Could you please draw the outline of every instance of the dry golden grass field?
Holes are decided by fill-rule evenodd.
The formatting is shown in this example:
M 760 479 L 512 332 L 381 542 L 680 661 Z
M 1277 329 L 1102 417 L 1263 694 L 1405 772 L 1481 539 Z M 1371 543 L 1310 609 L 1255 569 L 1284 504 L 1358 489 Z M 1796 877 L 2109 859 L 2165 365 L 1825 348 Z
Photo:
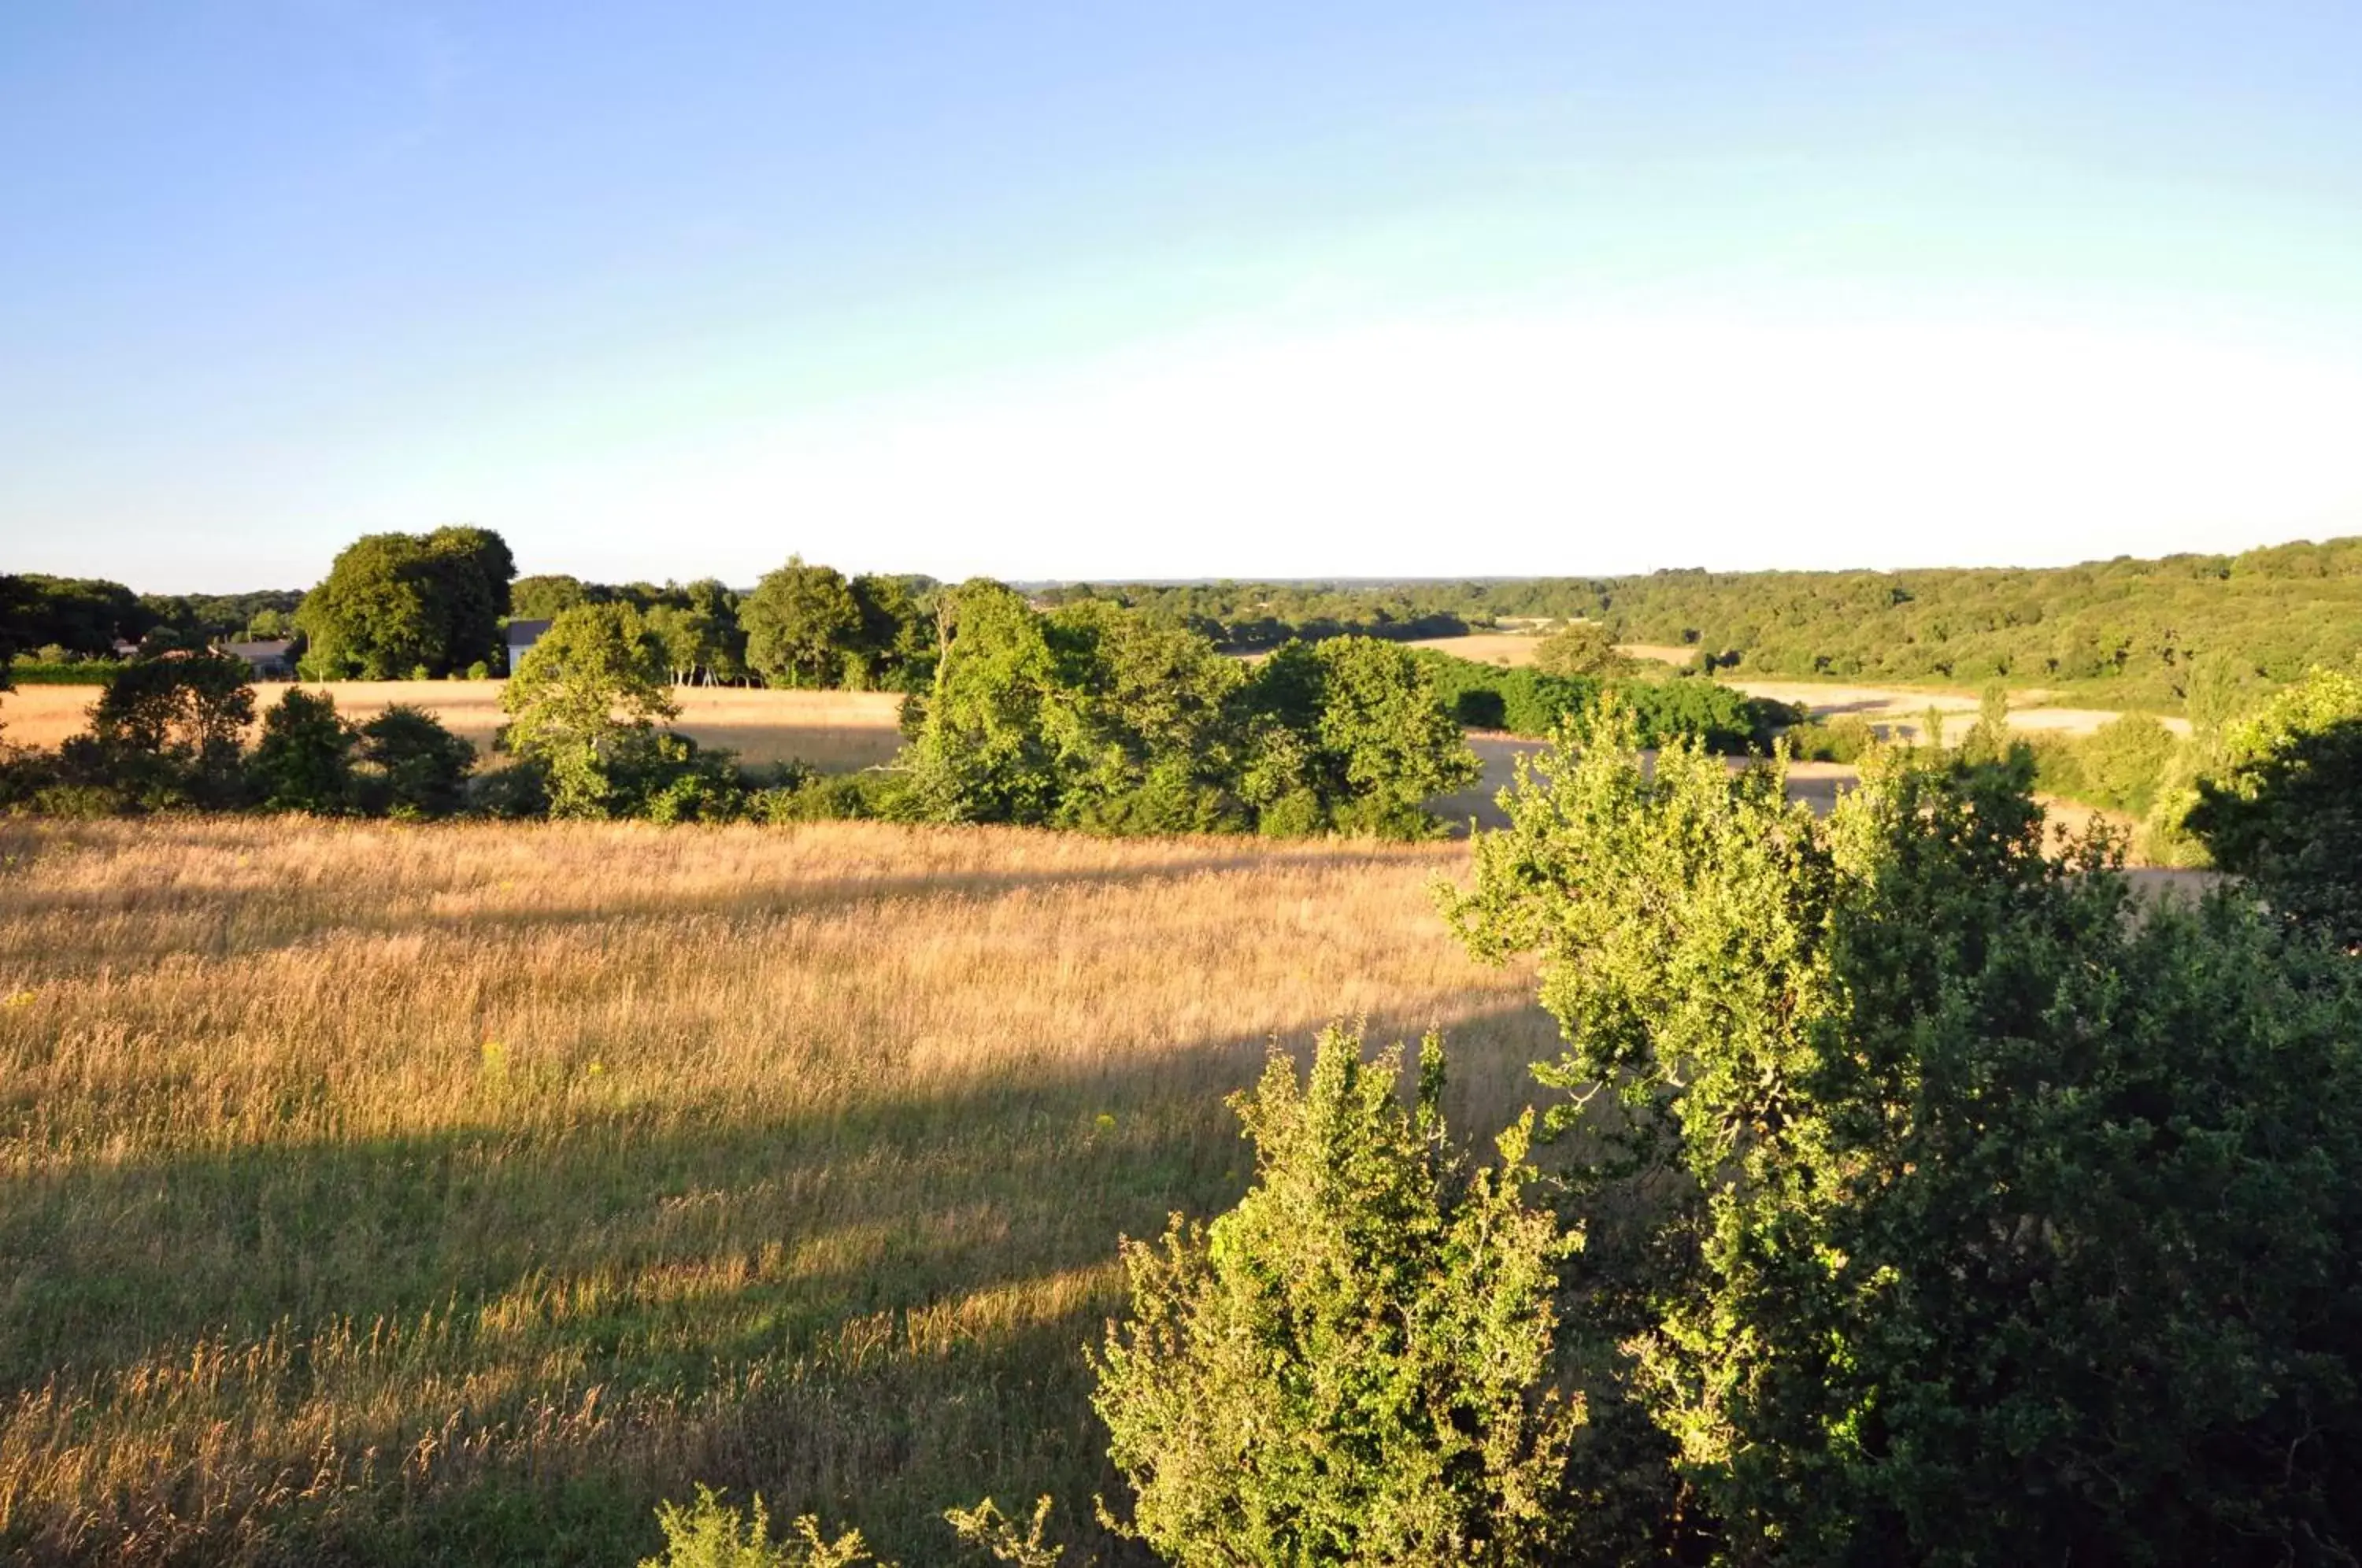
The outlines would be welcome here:
M 766 1492 L 778 1515 L 814 1507 L 912 1564 L 948 1560 L 935 1510 L 990 1492 L 1009 1503 L 1054 1489 L 1068 1521 L 1117 1483 L 1100 1457 L 1079 1349 L 1118 1301 L 1114 1241 L 1235 1199 L 1248 1156 L 1220 1097 L 1251 1080 L 1270 1042 L 1301 1049 L 1327 1020 L 1360 1016 L 1385 1041 L 1440 1024 L 1452 1041 L 1459 1125 L 1487 1133 L 1529 1097 L 1523 1065 L 1555 1047 L 1527 973 L 1478 967 L 1444 933 L 1427 888 L 1464 865 L 1465 846 L 1098 840 L 1004 830 L 353 823 L 182 819 L 0 828 L 0 1555 L 98 1562 L 619 1562 L 656 1548 L 650 1507 L 700 1481 Z
M 728 747 L 753 763 L 800 761 L 828 771 L 851 771 L 887 761 L 899 747 L 899 696 L 891 693 L 683 687 L 672 692 L 682 712 L 675 726 L 705 745 Z M 502 722 L 500 681 L 430 681 L 343 682 L 306 687 L 331 695 L 345 716 L 362 722 L 397 702 L 427 709 L 484 752 Z M 94 687 L 31 686 L 0 696 L 0 739 L 49 747 L 86 727 L 86 711 L 98 694 Z M 265 684 L 257 688 L 258 713 L 276 701 L 288 686 Z

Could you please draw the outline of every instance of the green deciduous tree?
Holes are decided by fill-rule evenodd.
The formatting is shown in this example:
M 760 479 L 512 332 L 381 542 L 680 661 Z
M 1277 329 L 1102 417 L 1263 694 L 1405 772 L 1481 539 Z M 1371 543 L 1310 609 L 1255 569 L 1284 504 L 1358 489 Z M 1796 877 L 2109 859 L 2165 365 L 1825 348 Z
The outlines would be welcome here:
M 601 817 L 630 813 L 631 782 L 656 755 L 655 722 L 678 713 L 668 690 L 664 656 L 639 613 L 625 604 L 584 605 L 561 613 L 523 659 L 502 691 L 502 708 L 512 717 L 502 740 L 506 748 L 547 768 L 553 815 Z
M 91 712 L 91 734 L 71 739 L 61 751 L 82 783 L 121 790 L 127 804 L 150 808 L 185 803 L 224 809 L 240 800 L 243 734 L 255 714 L 249 671 L 241 660 L 219 656 L 178 654 L 131 663 L 116 673 Z
M 2354 965 L 2267 924 L 2235 899 L 2131 913 L 2104 839 L 2051 859 L 2023 756 L 1985 766 L 1882 753 L 1826 823 L 1784 801 L 1776 768 L 1740 775 L 1681 746 L 1644 768 L 1625 731 L 1547 756 L 1511 796 L 1509 830 L 1478 839 L 1474 887 L 1446 904 L 1475 952 L 1541 954 L 1542 995 L 1569 1044 L 1540 1075 L 1569 1094 L 1551 1124 L 1582 1134 L 1575 1210 L 1643 1233 L 1620 1253 L 1638 1276 L 1588 1283 L 1633 1353 L 1606 1382 L 1650 1416 L 1734 1561 L 1891 1562 L 2344 1560 L 2362 1540 L 2356 1346 L 2362 1346 L 2362 993 Z
M 843 575 L 832 568 L 806 564 L 797 556 L 785 566 L 766 575 L 740 606 L 739 614 L 746 635 L 745 658 L 749 668 L 773 685 L 809 688 L 841 685 L 849 658 L 857 662 L 863 657 L 863 618 L 861 605 Z
M 318 679 L 401 679 L 423 670 L 431 678 L 449 676 L 493 656 L 501 620 L 509 611 L 513 558 L 497 533 L 471 527 L 446 527 L 426 535 L 382 534 L 363 536 L 338 555 L 326 579 L 305 596 L 294 618 L 306 638 L 305 673 Z
M 1334 1028 L 1320 1038 L 1308 1083 L 1276 1054 L 1254 1093 L 1232 1099 L 1257 1150 L 1255 1184 L 1237 1207 L 1204 1229 L 1175 1219 L 1161 1245 L 1125 1243 L 1131 1315 L 1107 1332 L 1094 1402 L 1111 1433 L 1110 1453 L 1135 1490 L 1132 1528 L 1173 1563 L 1194 1565 L 1534 1563 L 1562 1527 L 1555 1489 L 1581 1411 L 1551 1392 L 1556 1267 L 1569 1244 L 1547 1212 L 1527 1205 L 1526 1123 L 1503 1135 L 1498 1167 L 1473 1171 L 1450 1148 L 1440 1119 L 1441 1047 L 1431 1036 L 1423 1049 L 1417 1111 L 1399 1103 L 1400 1050 L 1364 1060 L 1358 1036 Z
M 1397 645 L 1368 637 L 1337 637 L 1315 645 L 1286 644 L 1258 667 L 1242 700 L 1246 721 L 1244 785 L 1248 798 L 1267 815 L 1277 813 L 1288 822 L 1392 836 L 1420 836 L 1437 825 L 1423 802 L 1476 779 L 1482 769 L 1418 659 Z
M 356 787 L 365 811 L 403 818 L 436 818 L 456 813 L 466 804 L 466 780 L 475 763 L 474 748 L 425 710 L 394 703 L 359 727 Z
M 1606 678 L 1628 674 L 1637 667 L 1635 661 L 1617 651 L 1613 635 L 1606 626 L 1592 621 L 1573 621 L 1562 625 L 1540 639 L 1534 650 L 1533 667 L 1546 674 L 1563 678 L 1583 677 Z
M 257 796 L 265 809 L 324 814 L 340 814 L 356 805 L 353 754 L 360 735 L 337 711 L 333 697 L 292 688 L 263 716 L 261 736 L 248 764 Z

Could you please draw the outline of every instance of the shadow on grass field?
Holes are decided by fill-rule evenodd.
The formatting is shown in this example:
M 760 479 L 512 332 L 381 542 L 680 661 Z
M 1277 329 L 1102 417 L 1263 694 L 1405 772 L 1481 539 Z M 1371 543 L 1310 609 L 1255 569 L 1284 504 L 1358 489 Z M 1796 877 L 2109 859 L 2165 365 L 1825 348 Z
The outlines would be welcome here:
M 1093 1492 L 1112 1493 L 1080 1350 L 1118 1300 L 1114 1238 L 1227 1204 L 1244 1186 L 1248 1155 L 1220 1096 L 1251 1081 L 1272 1040 L 1299 1050 L 1330 1017 L 1364 1015 L 1380 1040 L 1442 1024 L 1454 1041 L 1461 1125 L 1488 1133 L 1530 1096 L 1523 1065 L 1554 1047 L 1526 974 L 1470 965 L 1444 936 L 1426 889 L 1464 849 L 1085 840 L 984 830 L 347 826 L 219 821 L 0 829 L 0 1544 L 38 1557 L 95 1562 L 629 1562 L 655 1546 L 652 1504 L 701 1481 L 764 1491 L 781 1515 L 814 1507 L 914 1564 L 949 1560 L 944 1506 L 1056 1491 L 1077 1534 Z

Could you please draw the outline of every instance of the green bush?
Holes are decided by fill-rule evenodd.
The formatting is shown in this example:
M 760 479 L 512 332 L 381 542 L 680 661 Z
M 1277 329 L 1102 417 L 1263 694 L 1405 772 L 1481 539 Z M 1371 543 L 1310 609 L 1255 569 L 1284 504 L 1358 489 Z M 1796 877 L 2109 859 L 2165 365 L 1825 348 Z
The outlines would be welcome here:
M 1130 1315 L 1109 1329 L 1094 1401 L 1111 1435 L 1109 1453 L 1135 1491 L 1132 1529 L 1182 1568 L 1241 1564 L 1538 1563 L 1565 1524 L 1555 1491 L 1581 1412 L 1551 1392 L 1557 1265 L 1572 1245 L 1546 1211 L 1527 1206 L 1527 1121 L 1502 1135 L 1499 1167 L 1473 1171 L 1451 1150 L 1440 1115 L 1442 1051 L 1432 1035 L 1423 1046 L 1416 1111 L 1399 1103 L 1400 1049 L 1365 1060 L 1358 1036 L 1335 1028 L 1321 1036 L 1308 1083 L 1276 1053 L 1256 1090 L 1231 1100 L 1256 1145 L 1256 1182 L 1237 1207 L 1205 1228 L 1175 1220 L 1160 1245 L 1126 1242 Z
M 1845 714 L 1824 720 L 1815 720 L 1789 727 L 1783 732 L 1794 759 L 1849 765 L 1858 763 L 1880 744 L 1875 727 L 1858 714 Z
M 337 713 L 332 696 L 291 688 L 263 716 L 261 738 L 247 764 L 255 792 L 264 809 L 326 815 L 342 813 L 354 809 L 356 793 L 352 756 L 359 734 Z
M 768 1516 L 761 1496 L 754 1497 L 750 1513 L 743 1513 L 712 1489 L 700 1485 L 694 1501 L 686 1507 L 667 1502 L 658 1506 L 657 1518 L 666 1540 L 663 1555 L 643 1560 L 639 1568 L 856 1568 L 863 1564 L 895 1568 L 869 1552 L 857 1529 L 832 1540 L 823 1535 L 814 1516 L 800 1516 L 791 1527 L 791 1540 L 777 1543 L 771 1539 Z
M 2104 838 L 2051 857 L 2023 753 L 1987 765 L 1884 752 L 1826 822 L 1786 799 L 1776 769 L 1731 773 L 1694 747 L 1667 748 L 1646 771 L 1628 727 L 1616 743 L 1549 757 L 1509 799 L 1510 829 L 1477 839 L 1473 889 L 1447 901 L 1454 924 L 1478 955 L 1541 954 L 1541 996 L 1571 1044 L 1537 1074 L 1568 1093 L 1551 1123 L 1583 1135 L 1568 1191 L 1578 1221 L 1635 1231 L 1621 1280 L 1590 1281 L 1626 1354 L 1606 1386 L 1663 1433 L 1671 1474 L 1635 1469 L 1620 1486 L 1655 1499 L 1689 1487 L 1707 1507 L 1705 1533 L 1738 1562 L 2346 1562 L 2362 1540 L 2362 966 L 2264 921 L 2245 899 L 2152 905 L 2136 921 Z

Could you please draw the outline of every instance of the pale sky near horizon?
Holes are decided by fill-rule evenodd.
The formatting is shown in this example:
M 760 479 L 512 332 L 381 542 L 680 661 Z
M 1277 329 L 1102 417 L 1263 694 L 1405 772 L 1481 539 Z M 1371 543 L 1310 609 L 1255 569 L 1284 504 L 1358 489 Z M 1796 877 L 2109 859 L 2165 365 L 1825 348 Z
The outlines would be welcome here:
M 501 530 L 527 572 L 747 582 L 793 552 L 846 568 L 1023 578 L 1597 574 L 1672 567 L 2039 564 L 2362 533 L 2362 4 L 1581 4 L 805 5 L 421 0 L 94 0 L 0 12 L 0 569 L 112 577 L 156 591 L 308 585 L 354 536 L 465 521 Z

